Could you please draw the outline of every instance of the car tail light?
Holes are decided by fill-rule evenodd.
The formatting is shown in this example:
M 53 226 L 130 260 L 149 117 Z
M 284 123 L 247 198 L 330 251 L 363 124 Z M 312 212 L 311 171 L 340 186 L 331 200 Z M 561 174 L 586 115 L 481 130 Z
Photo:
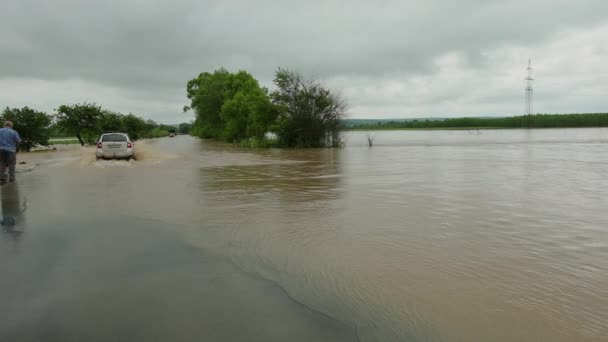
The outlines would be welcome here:
M 97 144 L 97 148 L 102 148 L 102 143 L 100 142 L 98 143 Z
M 134 145 L 130 142 L 127 143 L 127 148 L 132 148 L 133 146 Z

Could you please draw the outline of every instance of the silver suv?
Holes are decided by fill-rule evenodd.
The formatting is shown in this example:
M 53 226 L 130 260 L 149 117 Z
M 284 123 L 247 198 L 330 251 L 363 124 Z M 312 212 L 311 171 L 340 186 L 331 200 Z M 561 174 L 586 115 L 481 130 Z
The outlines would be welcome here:
M 129 138 L 127 134 L 123 133 L 106 133 L 101 135 L 97 143 L 96 156 L 97 159 L 108 158 L 116 158 L 135 159 L 134 149 L 134 145 Z

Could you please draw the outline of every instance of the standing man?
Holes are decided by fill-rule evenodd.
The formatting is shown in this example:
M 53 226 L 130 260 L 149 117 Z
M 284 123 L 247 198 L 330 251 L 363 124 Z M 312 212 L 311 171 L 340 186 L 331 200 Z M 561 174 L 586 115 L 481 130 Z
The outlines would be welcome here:
M 0 129 L 0 183 L 6 182 L 6 170 L 8 167 L 8 175 L 10 183 L 15 181 L 16 153 L 20 142 L 20 138 L 18 133 L 12 129 L 13 125 L 12 121 L 6 121 L 4 124 L 4 128 Z

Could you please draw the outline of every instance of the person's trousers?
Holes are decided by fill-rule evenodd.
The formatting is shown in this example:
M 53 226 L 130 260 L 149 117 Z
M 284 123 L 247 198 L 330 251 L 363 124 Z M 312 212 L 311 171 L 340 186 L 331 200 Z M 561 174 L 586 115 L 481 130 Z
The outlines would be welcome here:
M 9 180 L 14 181 L 15 179 L 16 154 L 16 153 L 0 149 L 0 180 L 6 180 L 6 169 L 8 169 Z

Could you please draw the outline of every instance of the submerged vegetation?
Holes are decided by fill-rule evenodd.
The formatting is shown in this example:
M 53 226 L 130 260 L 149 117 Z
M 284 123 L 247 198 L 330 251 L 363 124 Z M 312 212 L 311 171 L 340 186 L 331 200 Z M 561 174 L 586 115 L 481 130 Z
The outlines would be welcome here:
M 191 134 L 203 138 L 219 139 L 250 147 L 314 147 L 339 146 L 341 125 L 346 109 L 344 101 L 337 95 L 321 85 L 318 81 L 305 79 L 298 73 L 280 68 L 275 74 L 274 83 L 277 89 L 271 93 L 268 89 L 261 87 L 256 79 L 246 71 L 232 73 L 222 68 L 211 73 L 205 72 L 187 83 L 187 95 L 191 102 L 189 106 L 184 107 L 185 111 L 192 109 L 196 117 L 191 130 Z M 269 132 L 277 137 L 269 140 Z
M 355 130 L 409 129 L 472 129 L 495 128 L 557 128 L 580 127 L 608 127 L 608 113 L 590 113 L 586 114 L 539 114 L 528 116 L 522 116 L 491 118 L 477 118 L 473 117 L 461 118 L 439 119 L 422 119 L 402 121 L 356 122 L 348 127 L 348 129 Z
M 239 147 L 246 148 L 266 148 L 281 147 L 277 139 L 271 138 L 258 139 L 254 138 L 248 138 L 250 139 L 245 139 L 240 141 L 238 144 Z

